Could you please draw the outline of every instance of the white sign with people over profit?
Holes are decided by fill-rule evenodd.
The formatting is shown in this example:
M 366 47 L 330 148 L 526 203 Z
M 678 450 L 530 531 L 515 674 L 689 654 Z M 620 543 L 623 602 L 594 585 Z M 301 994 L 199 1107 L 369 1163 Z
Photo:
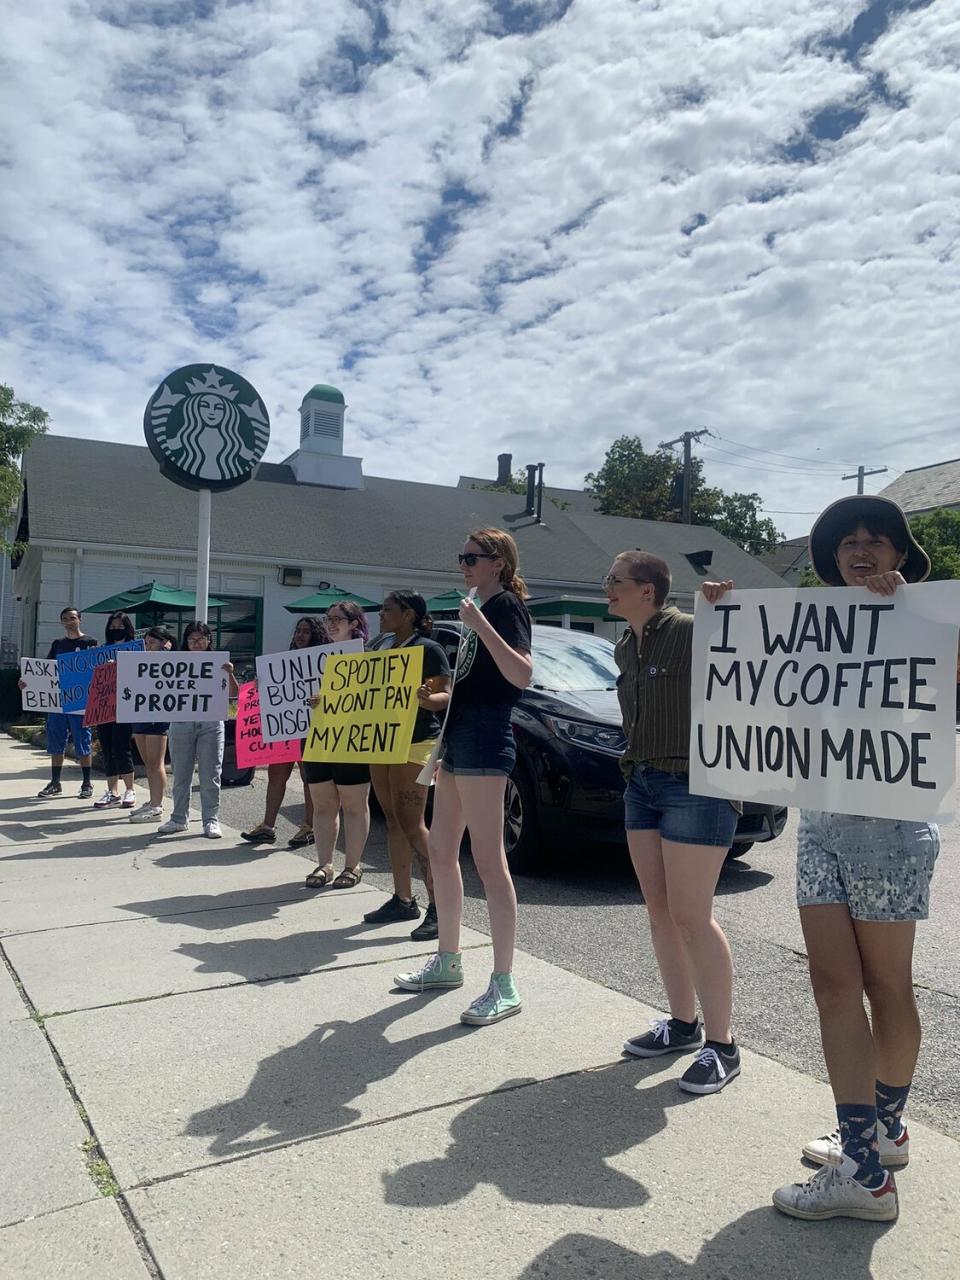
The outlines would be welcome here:
M 120 651 L 117 655 L 117 723 L 214 721 L 227 719 L 228 713 L 228 678 L 223 666 L 231 660 L 228 652 L 187 652 L 183 651 L 151 652 Z
M 259 656 L 256 660 L 257 684 L 259 693 L 262 741 L 273 742 L 305 737 L 311 721 L 311 709 L 306 698 L 318 693 L 326 661 L 332 655 L 363 652 L 363 642 L 358 638 L 342 642 L 285 651 Z
M 903 586 L 889 599 L 858 588 L 730 592 L 715 606 L 697 596 L 694 628 L 690 789 L 692 793 L 856 815 L 922 821 L 950 818 L 956 801 L 955 711 L 960 583 L 940 582 Z

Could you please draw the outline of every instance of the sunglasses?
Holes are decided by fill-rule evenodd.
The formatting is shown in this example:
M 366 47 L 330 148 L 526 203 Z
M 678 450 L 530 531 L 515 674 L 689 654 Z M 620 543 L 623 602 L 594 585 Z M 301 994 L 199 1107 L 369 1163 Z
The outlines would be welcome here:
M 469 567 L 474 567 L 480 559 L 492 559 L 496 558 L 494 555 L 486 553 L 467 553 L 463 554 L 458 554 L 458 563 L 461 565 L 465 564 Z

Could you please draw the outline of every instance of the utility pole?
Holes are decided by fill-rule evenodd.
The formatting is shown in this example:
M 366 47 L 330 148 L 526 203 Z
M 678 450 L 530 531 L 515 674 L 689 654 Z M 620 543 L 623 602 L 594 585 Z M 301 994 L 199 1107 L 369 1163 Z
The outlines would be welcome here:
M 692 454 L 691 447 L 692 441 L 698 440 L 704 436 L 712 434 L 707 428 L 696 431 L 688 431 L 683 433 L 675 439 L 660 443 L 659 448 L 668 448 L 680 443 L 684 446 L 683 468 L 683 487 L 681 513 L 682 523 L 689 524 L 691 520 L 692 480 Z
M 864 494 L 864 481 L 866 476 L 888 472 L 888 467 L 883 467 L 867 470 L 864 465 L 860 465 L 857 470 L 856 474 L 852 474 L 842 476 L 843 480 L 857 479 L 858 484 L 857 491 L 858 495 Z

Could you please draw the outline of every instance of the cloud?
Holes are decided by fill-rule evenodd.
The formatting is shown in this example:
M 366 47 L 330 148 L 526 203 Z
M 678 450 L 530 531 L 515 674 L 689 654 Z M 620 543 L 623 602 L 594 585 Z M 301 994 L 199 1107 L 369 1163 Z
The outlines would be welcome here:
M 341 386 L 348 402 L 346 451 L 364 454 L 366 472 L 455 482 L 458 473 L 491 474 L 498 451 L 545 463 L 552 484 L 578 484 L 619 434 L 638 431 L 647 446 L 705 424 L 720 435 L 701 447 L 710 482 L 760 492 L 771 511 L 813 511 L 851 486 L 839 478 L 858 463 L 897 471 L 954 454 L 957 363 L 956 94 L 960 9 L 913 0 L 710 0 L 640 6 L 627 0 L 406 0 L 152 3 L 51 0 L 10 13 L 0 103 L 7 122 L 0 201 L 5 250 L 0 377 L 52 412 L 57 432 L 139 442 L 143 403 L 167 370 L 202 358 L 235 367 L 258 387 L 273 417 L 272 459 L 296 447 L 301 394 L 318 379 Z M 803 515 L 775 517 L 792 534 L 809 525 Z

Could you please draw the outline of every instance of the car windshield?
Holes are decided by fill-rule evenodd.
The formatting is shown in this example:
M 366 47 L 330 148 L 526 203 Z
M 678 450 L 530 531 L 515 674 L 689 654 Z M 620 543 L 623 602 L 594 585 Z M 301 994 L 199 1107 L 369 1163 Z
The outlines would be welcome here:
M 533 630 L 533 687 L 553 691 L 583 691 L 615 688 L 618 672 L 614 658 L 614 646 L 610 641 L 588 633 L 564 631 L 552 635 L 550 628 L 539 626 Z

